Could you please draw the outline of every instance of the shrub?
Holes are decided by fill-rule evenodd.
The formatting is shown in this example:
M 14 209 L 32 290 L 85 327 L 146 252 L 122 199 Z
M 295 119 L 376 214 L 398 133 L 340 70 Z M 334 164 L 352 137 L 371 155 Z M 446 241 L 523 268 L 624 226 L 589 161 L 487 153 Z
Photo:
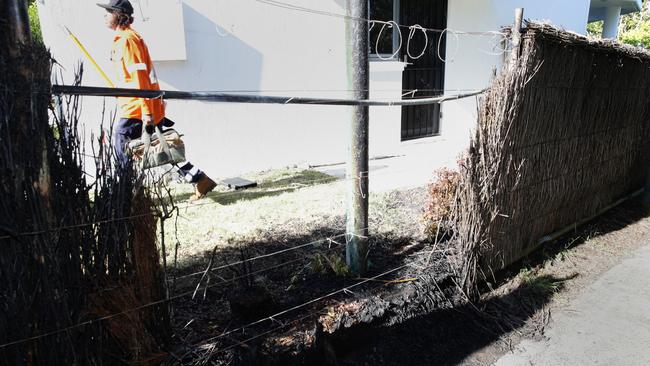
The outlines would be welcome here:
M 451 213 L 452 204 L 455 198 L 456 191 L 459 185 L 461 176 L 459 172 L 445 168 L 440 168 L 434 174 L 434 180 L 427 186 L 428 200 L 425 211 L 424 218 L 426 225 L 426 230 L 429 235 L 434 236 L 444 234 L 448 231 L 448 225 Z

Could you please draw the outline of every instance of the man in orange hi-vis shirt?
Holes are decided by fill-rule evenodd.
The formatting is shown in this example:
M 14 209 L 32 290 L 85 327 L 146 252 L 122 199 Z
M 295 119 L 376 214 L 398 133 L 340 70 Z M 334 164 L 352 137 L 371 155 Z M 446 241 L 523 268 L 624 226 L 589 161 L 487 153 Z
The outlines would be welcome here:
M 111 60 L 115 67 L 118 80 L 117 87 L 148 90 L 160 90 L 155 70 L 147 47 L 141 36 L 130 27 L 133 21 L 133 8 L 129 0 L 112 0 L 107 4 L 96 4 L 108 11 L 105 16 L 106 26 L 116 31 L 111 54 Z M 129 159 L 125 152 L 127 142 L 141 137 L 143 124 L 148 131 L 153 131 L 154 125 L 161 124 L 166 127 L 173 126 L 173 122 L 165 117 L 164 105 L 162 99 L 119 97 L 118 101 L 121 111 L 120 121 L 113 127 L 113 143 L 118 163 L 122 166 L 128 165 Z M 216 183 L 200 170 L 188 162 L 178 169 L 187 182 L 195 183 L 195 194 L 189 199 L 194 200 L 202 198 L 215 187 Z

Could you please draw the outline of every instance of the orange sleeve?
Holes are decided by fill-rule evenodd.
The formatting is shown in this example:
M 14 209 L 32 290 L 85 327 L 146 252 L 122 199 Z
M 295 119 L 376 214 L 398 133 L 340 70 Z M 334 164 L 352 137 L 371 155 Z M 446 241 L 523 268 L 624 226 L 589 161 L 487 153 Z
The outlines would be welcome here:
M 150 80 L 148 66 L 151 62 L 143 51 L 141 46 L 135 39 L 127 38 L 125 44 L 125 48 L 123 58 L 125 68 L 130 75 L 130 83 L 133 88 L 148 90 L 153 88 Z M 154 107 L 152 100 L 147 98 L 140 98 L 141 104 L 141 111 L 143 115 L 147 114 L 152 116 Z

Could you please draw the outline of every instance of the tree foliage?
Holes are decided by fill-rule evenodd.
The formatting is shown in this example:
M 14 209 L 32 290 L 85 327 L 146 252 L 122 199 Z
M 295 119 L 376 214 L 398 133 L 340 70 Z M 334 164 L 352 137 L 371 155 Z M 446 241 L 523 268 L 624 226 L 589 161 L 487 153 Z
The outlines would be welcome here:
M 619 34 L 618 39 L 620 42 L 636 46 L 639 46 L 650 49 L 650 1 L 644 0 L 641 11 L 639 12 L 623 15 L 619 25 Z M 587 30 L 588 34 L 594 37 L 598 38 L 602 37 L 603 25 L 603 21 L 598 21 L 587 24 Z
M 587 24 L 587 34 L 595 38 L 599 38 L 602 37 L 603 27 L 604 22 L 602 20 L 600 21 L 592 22 Z
M 42 43 L 43 39 L 41 29 L 37 6 L 36 2 L 34 0 L 30 0 L 28 6 L 28 10 L 30 26 L 32 37 L 34 41 Z

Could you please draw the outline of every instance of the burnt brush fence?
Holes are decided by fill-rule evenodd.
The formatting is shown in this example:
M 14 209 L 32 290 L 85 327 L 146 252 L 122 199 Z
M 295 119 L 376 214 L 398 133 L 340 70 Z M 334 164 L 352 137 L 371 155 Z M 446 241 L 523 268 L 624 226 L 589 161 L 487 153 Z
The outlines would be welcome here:
M 61 98 L 54 122 L 49 121 L 48 110 L 53 104 L 50 93 L 51 59 L 44 46 L 25 39 L 16 43 L 5 33 L 6 42 L 0 50 L 0 365 L 95 365 L 125 363 L 151 364 L 159 360 L 170 338 L 169 312 L 166 306 L 154 306 L 100 322 L 92 322 L 97 318 L 161 299 L 165 296 L 156 238 L 156 217 L 150 214 L 153 209 L 152 196 L 142 188 L 141 179 L 129 171 L 117 172 L 112 169 L 110 151 L 95 151 L 97 167 L 94 182 L 88 182 L 81 162 L 83 153 L 77 128 L 80 105 L 78 96 Z M 66 226 L 67 230 L 52 230 Z

